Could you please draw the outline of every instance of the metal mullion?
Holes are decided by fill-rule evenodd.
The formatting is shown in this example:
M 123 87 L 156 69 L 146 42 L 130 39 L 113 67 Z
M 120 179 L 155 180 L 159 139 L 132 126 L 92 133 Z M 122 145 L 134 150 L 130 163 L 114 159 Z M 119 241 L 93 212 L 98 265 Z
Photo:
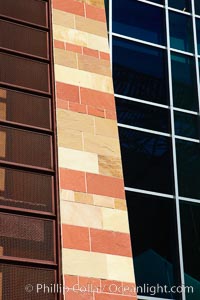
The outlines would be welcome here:
M 192 14 L 193 31 L 194 41 L 195 60 L 196 71 L 197 85 L 198 99 L 199 109 L 199 113 L 200 111 L 200 84 L 199 86 L 200 80 L 199 67 L 198 54 L 197 39 L 196 28 L 195 11 L 194 4 L 194 0 L 191 0 Z
M 164 6 L 164 5 L 152 2 L 151 2 L 147 0 L 137 0 L 137 1 L 148 4 L 159 7 L 163 8 Z
M 143 100 L 136 98 L 128 96 L 126 96 L 114 93 L 116 94 L 113 95 L 117 98 L 118 98 L 130 101 L 139 103 L 144 104 L 150 105 L 161 108 L 167 109 L 171 108 L 167 105 L 166 105 L 154 102 Z
M 144 128 L 142 127 L 133 126 L 121 123 L 116 123 L 118 124 L 118 128 L 119 127 L 132 130 L 140 131 L 146 133 L 155 134 L 161 136 L 169 137 L 172 136 L 168 133 L 166 133 L 162 132 L 153 130 Z
M 148 194 L 146 195 L 156 196 L 160 197 L 173 199 L 174 197 L 173 195 L 161 193 L 147 190 L 140 189 L 128 187 L 125 187 L 125 191 L 133 192 L 135 193 Z
M 136 38 L 121 34 L 113 32 L 112 31 L 112 36 L 123 39 L 134 42 L 149 46 L 150 46 L 161 49 L 166 49 L 166 46 L 161 45 L 149 42 L 144 40 L 136 39 Z
M 172 78 L 171 61 L 170 40 L 169 16 L 168 4 L 168 0 L 165 0 L 165 10 L 166 24 L 167 46 L 167 53 L 168 67 L 169 87 L 170 103 L 171 125 L 172 142 L 173 164 L 174 175 L 175 193 L 176 211 L 178 240 L 179 256 L 180 269 L 181 283 L 183 286 L 185 283 L 184 272 L 183 257 L 182 242 L 181 225 L 180 216 L 179 195 L 178 182 L 177 165 L 176 150 L 175 129 L 174 119 L 173 102 L 173 95 Z M 182 300 L 186 300 L 185 293 L 183 290 L 182 296 Z
M 109 0 L 109 38 L 110 54 L 110 61 L 111 69 L 111 73 L 113 73 L 113 45 L 112 36 L 113 38 L 112 33 L 112 0 Z
M 180 202 L 181 201 L 185 201 L 191 203 L 195 203 L 200 204 L 200 198 L 199 200 L 197 199 L 188 198 L 184 197 L 179 197 Z

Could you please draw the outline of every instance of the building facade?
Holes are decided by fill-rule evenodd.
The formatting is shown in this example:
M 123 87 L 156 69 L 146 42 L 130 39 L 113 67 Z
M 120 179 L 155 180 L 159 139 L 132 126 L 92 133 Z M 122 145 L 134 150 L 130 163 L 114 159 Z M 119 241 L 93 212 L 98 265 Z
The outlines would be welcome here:
M 178 1 L 164 0 L 113 0 L 108 1 L 98 0 L 0 0 L 0 232 L 0 300 L 42 299 L 91 300 L 151 300 L 155 299 L 198 300 L 200 295 L 200 220 L 200 192 L 198 174 L 200 167 L 200 148 L 199 117 L 200 99 L 199 76 L 200 42 L 200 5 L 198 0 L 182 0 Z M 183 285 L 192 287 L 193 291 L 184 291 Z

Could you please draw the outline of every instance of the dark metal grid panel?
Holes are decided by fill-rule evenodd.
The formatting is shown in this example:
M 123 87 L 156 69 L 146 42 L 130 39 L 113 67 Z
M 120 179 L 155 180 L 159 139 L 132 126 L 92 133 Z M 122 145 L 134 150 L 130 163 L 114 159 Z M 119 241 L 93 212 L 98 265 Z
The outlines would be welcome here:
M 2 296 L 2 300 L 55 300 L 56 298 L 55 293 L 45 293 L 41 291 L 37 294 L 37 284 L 46 284 L 46 286 L 53 286 L 56 282 L 55 275 L 55 271 L 46 269 L 38 268 L 13 265 L 0 264 L 0 296 Z
M 22 130 L 1 126 L 0 127 L 0 161 L 7 161 L 17 163 L 24 164 L 46 168 L 51 169 L 52 167 L 52 144 L 51 146 L 52 141 L 51 137 L 47 135 L 35 133 L 30 131 Z
M 20 215 L 16 215 L 0 213 L 0 256 L 13 257 L 55 262 L 55 254 L 54 247 L 55 235 L 54 231 L 55 229 L 55 225 L 54 221 L 38 218 L 24 216 Z
M 0 89 L 0 120 L 13 122 L 20 123 L 26 125 L 34 126 L 47 129 L 51 129 L 51 106 L 50 99 L 48 98 L 36 96 L 30 94 L 19 92 L 14 91 L 7 89 Z
M 12 169 L 4 168 L 0 167 L 0 205 L 3 206 L 14 207 L 26 209 L 31 210 L 49 212 L 54 212 L 53 201 L 54 203 L 53 186 L 53 177 L 48 175 L 42 175 L 44 174 L 23 171 Z
M 11 0 L 1 0 L 0 3 L 0 14 L 1 14 L 12 18 L 24 20 L 23 21 L 38 25 L 47 27 L 48 25 L 48 3 L 44 1 L 36 0 L 19 0 L 15 1 Z
M 22 87 L 48 93 L 50 92 L 49 71 L 49 65 L 45 63 L 34 61 L 36 60 L 27 59 L 20 57 L 3 53 L 0 53 L 0 66 L 1 64 L 0 73 L 0 82 Z
M 48 33 L 44 31 L 21 25 L 16 24 L 12 22 L 8 22 L 3 20 L 0 20 L 0 47 L 12 50 L 17 51 L 36 56 L 48 59 L 49 57 L 48 52 L 49 54 L 48 47 Z

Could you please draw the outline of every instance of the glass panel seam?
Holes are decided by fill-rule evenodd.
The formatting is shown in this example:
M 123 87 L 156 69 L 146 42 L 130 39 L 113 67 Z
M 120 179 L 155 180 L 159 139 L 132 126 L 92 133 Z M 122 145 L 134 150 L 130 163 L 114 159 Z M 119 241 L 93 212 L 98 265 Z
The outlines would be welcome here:
M 195 11 L 194 4 L 194 0 L 191 1 L 192 15 L 193 31 L 194 39 L 194 43 L 195 59 L 196 73 L 197 85 L 198 99 L 199 109 L 199 113 L 200 111 L 200 85 L 199 87 L 200 80 L 199 69 L 198 54 L 197 37 L 196 28 Z
M 183 285 L 185 284 L 183 260 L 182 243 L 181 227 L 180 214 L 179 198 L 178 181 L 177 166 L 176 151 L 175 130 L 174 118 L 173 105 L 173 100 L 172 79 L 171 65 L 170 48 L 170 40 L 169 19 L 168 0 L 165 0 L 165 8 L 166 24 L 167 46 L 168 71 L 169 80 L 169 84 L 170 106 L 171 122 L 172 144 L 173 162 L 174 178 L 175 190 L 176 212 L 177 222 L 178 244 L 179 252 L 180 268 L 181 284 Z M 185 294 L 183 291 L 182 296 L 182 300 L 186 300 Z

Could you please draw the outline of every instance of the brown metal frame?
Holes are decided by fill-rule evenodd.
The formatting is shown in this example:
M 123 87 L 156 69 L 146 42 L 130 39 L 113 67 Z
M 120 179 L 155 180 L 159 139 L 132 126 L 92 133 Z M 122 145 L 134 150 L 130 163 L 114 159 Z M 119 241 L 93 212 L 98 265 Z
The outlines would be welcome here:
M 0 125 L 8 126 L 12 128 L 20 129 L 48 135 L 52 138 L 52 155 L 53 163 L 52 165 L 53 169 L 42 168 L 29 165 L 21 164 L 0 160 L 0 167 L 7 167 L 13 169 L 27 171 L 52 176 L 54 190 L 52 208 L 54 208 L 53 212 L 38 211 L 34 210 L 0 205 L 0 212 L 26 216 L 38 217 L 47 220 L 54 220 L 55 226 L 53 227 L 55 231 L 54 242 L 54 248 L 55 262 L 49 261 L 44 261 L 33 259 L 22 258 L 7 256 L 0 257 L 0 262 L 3 263 L 15 265 L 22 265 L 31 267 L 51 269 L 56 271 L 56 282 L 60 287 L 64 283 L 62 282 L 61 249 L 61 223 L 60 219 L 59 190 L 58 154 L 57 141 L 56 111 L 55 94 L 54 60 L 53 49 L 52 14 L 52 0 L 46 1 L 43 2 L 47 2 L 47 27 L 38 25 L 17 19 L 0 14 L 0 19 L 7 21 L 9 21 L 35 29 L 39 29 L 48 33 L 48 39 L 49 59 L 47 59 L 24 53 L 0 47 L 0 52 L 3 53 L 16 55 L 20 57 L 31 59 L 43 63 L 48 63 L 49 73 L 49 84 L 50 82 L 49 92 L 45 92 L 41 91 L 5 83 L 6 82 L 0 82 L 0 88 L 4 88 L 27 93 L 28 92 L 34 95 L 46 97 L 50 98 L 51 105 L 50 116 L 51 120 L 52 130 L 9 121 L 0 120 Z M 56 300 L 63 300 L 63 295 L 61 294 L 54 295 Z

